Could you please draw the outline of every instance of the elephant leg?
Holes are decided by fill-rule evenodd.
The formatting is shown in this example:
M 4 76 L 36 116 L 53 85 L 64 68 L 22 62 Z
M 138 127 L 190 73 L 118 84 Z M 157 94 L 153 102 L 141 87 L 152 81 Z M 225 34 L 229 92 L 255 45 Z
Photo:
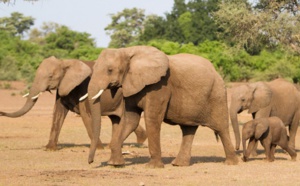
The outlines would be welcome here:
M 147 139 L 147 135 L 145 129 L 140 125 L 138 125 L 136 129 L 134 131 L 135 135 L 136 133 L 137 139 L 137 143 L 140 145 L 142 145 L 145 141 Z
M 296 151 L 289 146 L 287 141 L 284 145 L 279 145 L 282 149 L 288 152 L 291 157 L 292 162 L 293 161 L 296 161 L 297 155 Z
M 108 162 L 109 165 L 120 166 L 126 164 L 122 155 L 122 145 L 125 140 L 137 127 L 139 123 L 141 113 L 139 112 L 134 112 L 132 111 L 128 112 L 126 110 L 123 116 L 120 121 L 119 125 L 114 125 L 112 139 L 110 144 L 111 152 L 111 156 Z
M 115 136 L 115 131 L 116 133 L 117 128 L 119 125 L 120 121 L 120 117 L 113 115 L 108 116 L 110 119 L 112 123 L 112 134 L 111 132 L 112 136 Z M 108 145 L 110 148 L 111 141 L 110 144 Z
M 247 161 L 249 157 L 251 152 L 252 152 L 254 147 L 256 146 L 257 140 L 253 137 L 252 136 L 249 140 L 248 146 L 246 151 L 243 157 L 243 161 Z
M 291 124 L 290 126 L 289 124 L 289 144 L 290 148 L 295 149 L 295 140 L 298 127 L 300 118 L 299 115 L 300 115 L 297 111 L 297 113 L 295 113 L 295 115 Z
M 238 160 L 236 155 L 235 152 L 233 145 L 232 145 L 229 133 L 229 128 L 225 128 L 222 130 L 217 132 L 221 139 L 225 153 L 226 158 L 225 163 L 225 164 L 230 165 L 234 165 L 238 164 Z
M 270 154 L 269 157 L 270 161 L 274 161 L 275 159 L 275 155 L 276 145 L 275 144 L 271 144 Z
M 253 157 L 257 157 L 258 153 L 257 155 L 258 142 L 257 144 L 256 142 L 251 152 L 251 156 Z
M 151 158 L 149 162 L 147 163 L 146 167 L 153 168 L 162 168 L 165 166 L 164 165 L 161 159 L 161 149 L 160 138 L 160 134 L 162 119 L 158 119 L 157 116 L 153 115 L 153 113 L 145 113 L 145 119 L 146 129 L 148 136 L 148 145 L 149 151 Z
M 194 137 L 195 134 L 197 130 L 198 126 L 186 126 L 180 125 L 180 127 L 182 131 L 182 141 L 181 145 L 180 150 L 176 158 L 172 161 L 172 165 L 177 166 L 189 166 L 190 164 L 191 152 L 192 144 Z
M 45 148 L 48 150 L 56 150 L 59 136 L 63 123 L 67 114 L 69 110 L 66 108 L 64 106 L 61 102 L 61 98 L 57 98 L 54 106 L 53 117 L 52 121 L 52 125 L 50 133 L 49 141 Z
M 266 160 L 267 161 L 272 162 L 272 160 L 270 158 L 271 148 L 271 144 L 266 142 L 267 141 L 263 141 L 262 144 L 265 150 Z

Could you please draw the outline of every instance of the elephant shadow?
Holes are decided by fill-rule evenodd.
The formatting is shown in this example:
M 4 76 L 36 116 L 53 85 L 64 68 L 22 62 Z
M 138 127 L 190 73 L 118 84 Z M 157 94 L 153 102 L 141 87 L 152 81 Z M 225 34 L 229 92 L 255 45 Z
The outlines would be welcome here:
M 191 157 L 190 165 L 201 163 L 220 163 L 225 161 L 225 158 L 223 157 L 211 156 L 193 156 L 195 157 Z M 132 165 L 141 164 L 145 164 L 149 162 L 150 158 L 149 156 L 145 156 L 133 157 L 129 155 L 125 155 L 124 159 L 126 163 L 125 164 L 124 166 L 120 166 L 121 167 Z M 171 164 L 175 157 L 162 157 L 162 160 L 165 165 Z M 101 167 L 108 166 L 108 163 L 106 162 L 102 162 L 99 166 L 95 167 L 97 168 Z M 118 166 L 114 166 L 114 167 L 118 167 Z
M 82 144 L 68 143 L 60 143 L 62 144 L 57 144 L 57 150 L 67 149 L 70 148 L 81 147 L 85 147 L 89 148 L 90 146 L 90 144 Z
M 57 150 L 67 149 L 70 148 L 83 147 L 90 148 L 90 144 L 83 144 L 67 143 L 61 143 L 57 145 Z M 144 144 L 132 143 L 123 143 L 123 146 L 128 146 L 138 148 L 146 148 L 148 147 Z M 109 148 L 109 143 L 102 143 L 102 144 L 105 149 L 108 148 Z
M 249 162 L 251 161 L 260 160 L 264 160 L 267 158 L 263 157 L 256 157 L 259 155 L 263 155 L 265 154 L 265 150 L 261 149 L 259 149 L 255 152 L 257 152 L 257 156 L 253 157 L 251 154 L 250 157 L 247 161 L 249 161 Z M 289 156 L 289 154 L 284 150 L 280 148 L 279 148 L 275 150 L 275 160 L 289 160 L 289 159 L 287 156 L 287 158 L 280 157 L 276 157 L 276 154 L 287 154 L 285 155 Z M 238 156 L 242 157 L 243 155 L 243 150 L 238 150 L 237 153 Z M 297 150 L 296 148 L 296 152 L 300 152 L 300 150 Z

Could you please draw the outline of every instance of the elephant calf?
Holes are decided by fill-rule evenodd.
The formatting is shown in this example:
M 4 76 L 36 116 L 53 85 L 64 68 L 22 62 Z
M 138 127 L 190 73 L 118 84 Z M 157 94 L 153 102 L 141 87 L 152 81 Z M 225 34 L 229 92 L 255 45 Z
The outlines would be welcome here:
M 281 119 L 277 117 L 269 117 L 267 118 L 262 118 L 251 120 L 244 124 L 242 131 L 243 154 L 242 160 L 246 162 L 249 157 L 250 153 L 256 144 L 259 139 L 261 143 L 265 149 L 266 159 L 271 162 L 276 158 L 274 156 L 276 145 L 279 145 L 282 149 L 286 150 L 295 162 L 297 155 L 294 149 L 290 148 L 288 144 L 288 137 L 286 128 Z M 250 138 L 247 150 L 246 148 L 246 141 Z

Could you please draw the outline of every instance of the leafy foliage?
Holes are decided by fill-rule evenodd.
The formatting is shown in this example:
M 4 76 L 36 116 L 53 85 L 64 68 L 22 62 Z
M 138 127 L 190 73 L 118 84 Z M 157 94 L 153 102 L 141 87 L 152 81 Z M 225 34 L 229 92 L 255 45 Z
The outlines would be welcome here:
M 0 28 L 1 30 L 5 30 L 7 31 L 13 35 L 19 35 L 23 36 L 24 33 L 30 29 L 30 28 L 34 23 L 34 18 L 33 18 L 29 16 L 27 17 L 23 16 L 23 14 L 17 12 L 13 12 L 12 14 L 11 12 L 11 17 L 6 17 L 0 18 Z
M 135 8 L 124 10 L 115 14 L 111 14 L 112 21 L 106 28 L 107 33 L 112 37 L 109 47 L 125 47 L 133 45 L 148 45 L 156 47 L 169 55 L 180 53 L 189 53 L 205 57 L 211 61 L 221 76 L 227 81 L 269 80 L 279 77 L 285 78 L 296 83 L 300 80 L 299 23 L 299 1 L 282 0 L 274 1 L 258 0 L 256 4 L 252 4 L 245 0 L 174 0 L 174 5 L 171 11 L 166 13 L 164 17 L 155 15 L 145 15 L 143 10 Z M 0 70 L 0 80 L 23 80 L 32 81 L 35 70 L 43 59 L 52 55 L 61 58 L 75 58 L 83 60 L 95 60 L 103 49 L 97 48 L 90 34 L 74 31 L 65 26 L 54 23 L 46 23 L 40 28 L 30 29 L 28 41 L 21 36 L 28 31 L 33 24 L 34 18 L 26 17 L 16 12 L 11 18 L 0 18 Z M 16 20 L 13 25 L 11 20 Z
M 245 47 L 251 51 L 257 47 L 261 49 L 265 47 L 273 49 L 280 45 L 297 52 L 300 54 L 300 20 L 300 9 L 298 5 L 300 1 L 294 0 L 293 1 L 287 0 L 269 1 L 263 0 L 259 1 L 257 5 L 253 7 L 246 0 L 223 0 L 219 5 L 219 10 L 214 13 L 215 18 L 220 27 L 223 31 L 223 35 L 230 41 L 241 47 Z
M 109 42 L 109 47 L 124 47 L 129 45 L 135 42 L 137 37 L 138 37 L 143 27 L 143 22 L 145 18 L 144 10 L 143 10 L 135 8 L 131 9 L 125 9 L 121 12 L 116 13 L 118 14 L 113 14 L 111 15 L 112 21 L 113 22 L 104 29 L 107 30 L 107 34 L 110 35 L 111 39 L 110 44 Z
M 152 33 L 159 33 L 160 35 L 159 39 L 163 39 L 175 42 L 184 43 L 192 43 L 196 45 L 207 40 L 217 40 L 217 32 L 218 28 L 215 23 L 212 16 L 212 12 L 217 11 L 218 7 L 218 0 L 192 0 L 187 2 L 187 4 L 185 0 L 174 0 L 174 5 L 172 10 L 170 13 L 166 13 L 166 18 L 159 17 L 155 19 L 156 23 L 160 23 L 160 26 L 155 27 L 151 26 L 147 26 L 154 23 L 152 22 L 145 23 L 145 29 L 143 33 L 141 33 L 141 41 L 149 41 L 154 39 L 158 39 L 157 34 L 153 35 Z

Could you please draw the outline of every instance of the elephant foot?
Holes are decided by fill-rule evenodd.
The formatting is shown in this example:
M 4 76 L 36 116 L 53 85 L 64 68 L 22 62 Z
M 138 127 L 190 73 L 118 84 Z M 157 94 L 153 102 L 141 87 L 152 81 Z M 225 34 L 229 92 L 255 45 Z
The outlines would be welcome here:
M 162 161 L 160 160 L 155 160 L 151 159 L 146 165 L 146 168 L 164 168 L 164 165 Z
M 125 165 L 125 162 L 123 156 L 119 156 L 121 157 L 111 157 L 109 161 L 108 160 L 107 164 L 110 165 L 117 167 L 120 167 Z
M 100 141 L 97 145 L 97 149 L 104 149 L 104 146 Z
M 258 155 L 256 151 L 257 150 L 255 150 L 251 152 L 251 156 L 253 157 L 257 157 Z
M 226 158 L 226 159 L 224 163 L 227 165 L 237 165 L 239 161 L 238 160 L 237 156 L 235 156 L 231 158 Z
M 269 162 L 274 162 L 274 159 L 267 158 L 266 161 Z
M 174 166 L 190 166 L 190 158 L 184 159 L 175 158 L 172 162 L 171 164 Z
M 296 161 L 297 160 L 297 156 L 293 156 L 295 157 L 291 157 L 291 161 Z
M 56 144 L 50 143 L 48 143 L 45 147 L 47 151 L 56 151 L 58 149 Z
M 104 146 L 101 140 L 100 141 L 100 137 L 97 144 L 97 149 L 104 149 Z
M 240 159 L 242 159 L 242 161 L 247 162 L 248 158 L 244 156 Z

